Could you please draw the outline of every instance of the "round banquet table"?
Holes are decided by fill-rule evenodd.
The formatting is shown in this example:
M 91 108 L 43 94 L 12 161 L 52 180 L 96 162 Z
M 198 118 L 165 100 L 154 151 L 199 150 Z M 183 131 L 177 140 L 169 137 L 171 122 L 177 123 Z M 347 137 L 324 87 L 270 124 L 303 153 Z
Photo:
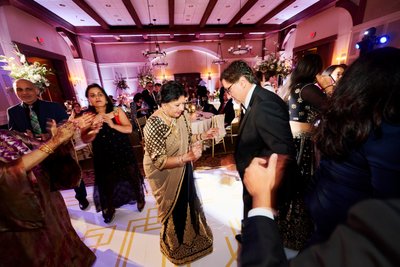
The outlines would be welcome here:
M 213 113 L 207 112 L 197 111 L 193 114 L 192 115 L 192 120 L 191 124 L 192 132 L 193 134 L 197 134 L 205 132 L 209 129 L 211 128 L 212 120 Z

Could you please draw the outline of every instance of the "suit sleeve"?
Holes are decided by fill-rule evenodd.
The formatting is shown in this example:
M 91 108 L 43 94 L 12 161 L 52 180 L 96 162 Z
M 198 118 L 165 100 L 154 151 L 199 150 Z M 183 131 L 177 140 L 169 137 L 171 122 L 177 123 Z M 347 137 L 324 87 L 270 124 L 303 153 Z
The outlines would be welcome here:
M 54 105 L 54 120 L 58 123 L 62 122 L 63 121 L 68 119 L 68 115 L 65 110 L 61 105 L 57 103 L 53 103 Z
M 343 267 L 358 266 L 368 267 L 377 266 L 399 266 L 400 258 L 400 247 L 397 242 L 400 238 L 399 224 L 400 226 L 400 199 L 390 200 L 391 201 L 374 200 L 370 200 L 359 203 L 350 210 L 346 223 L 338 226 L 332 234 L 328 241 L 324 243 L 316 245 L 304 251 L 291 261 L 290 266 L 296 267 L 305 266 L 318 266 L 333 267 L 339 266 Z
M 283 246 L 276 223 L 270 218 L 262 216 L 247 217 L 243 222 L 242 235 L 242 247 L 240 257 L 241 267 L 280 267 L 289 266 L 284 251 Z
M 15 119 L 12 114 L 11 110 L 9 108 L 7 111 L 8 127 L 9 130 L 16 130 Z
M 294 156 L 294 150 L 293 139 L 290 128 L 288 111 L 284 104 L 283 105 L 273 99 L 269 99 L 263 101 L 257 105 L 256 116 L 256 128 L 263 140 L 274 153 L 291 155 Z

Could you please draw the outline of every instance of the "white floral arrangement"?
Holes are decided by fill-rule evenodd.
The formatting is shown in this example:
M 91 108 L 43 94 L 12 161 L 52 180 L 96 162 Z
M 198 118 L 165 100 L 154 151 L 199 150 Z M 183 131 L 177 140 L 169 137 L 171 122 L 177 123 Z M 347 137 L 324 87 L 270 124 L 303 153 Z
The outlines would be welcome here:
M 254 67 L 253 67 L 256 71 L 260 71 L 264 73 L 266 72 L 270 72 L 274 74 L 275 75 L 281 75 L 285 77 L 291 73 L 292 69 L 292 59 L 281 58 L 279 53 L 270 53 L 265 56 L 265 59 L 259 58 L 261 57 L 256 57 L 256 63 Z
M 138 73 L 138 77 L 139 83 L 141 87 L 145 88 L 146 84 L 149 82 L 155 83 L 154 82 L 155 78 L 153 74 L 152 73 L 152 69 L 148 65 L 144 65 L 146 66 L 141 67 Z
M 41 64 L 38 62 L 34 62 L 33 64 L 29 64 L 26 60 L 25 55 L 21 53 L 16 45 L 14 47 L 15 53 L 19 58 L 19 62 L 17 63 L 15 57 L 7 57 L 3 55 L 0 55 L 0 62 L 4 62 L 6 63 L 2 68 L 10 72 L 9 76 L 15 80 L 23 78 L 28 80 L 32 82 L 39 89 L 42 94 L 50 84 L 50 83 L 46 76 L 52 73 L 51 69 L 47 68 L 45 64 Z
M 123 78 L 121 73 L 116 73 L 115 78 L 113 83 L 116 87 L 117 89 L 124 90 L 128 88 L 130 87 L 128 86 L 126 81 L 125 78 Z

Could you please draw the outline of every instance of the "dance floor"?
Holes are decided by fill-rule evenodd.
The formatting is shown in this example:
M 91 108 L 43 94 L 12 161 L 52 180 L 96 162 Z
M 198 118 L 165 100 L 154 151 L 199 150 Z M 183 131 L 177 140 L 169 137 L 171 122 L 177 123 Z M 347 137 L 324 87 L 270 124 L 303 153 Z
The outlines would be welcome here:
M 151 267 L 175 266 L 160 253 L 159 240 L 160 224 L 157 218 L 157 210 L 155 206 L 155 201 L 151 193 L 150 188 L 147 184 L 146 207 L 142 212 L 138 212 L 135 205 L 126 205 L 117 210 L 115 220 L 109 225 L 104 223 L 101 213 L 96 213 L 92 198 L 92 187 L 88 187 L 88 198 L 90 205 L 87 210 L 81 211 L 75 198 L 73 189 L 61 192 L 64 198 L 71 217 L 72 224 L 83 241 L 97 256 L 96 267 L 142 266 Z M 240 230 L 243 206 L 242 201 L 242 184 L 237 172 L 227 166 L 214 169 L 196 169 L 195 175 L 198 194 L 202 201 L 207 221 L 212 230 L 214 238 L 214 248 L 213 253 L 186 266 L 205 266 L 210 267 L 237 266 L 237 254 L 238 246 L 235 236 Z

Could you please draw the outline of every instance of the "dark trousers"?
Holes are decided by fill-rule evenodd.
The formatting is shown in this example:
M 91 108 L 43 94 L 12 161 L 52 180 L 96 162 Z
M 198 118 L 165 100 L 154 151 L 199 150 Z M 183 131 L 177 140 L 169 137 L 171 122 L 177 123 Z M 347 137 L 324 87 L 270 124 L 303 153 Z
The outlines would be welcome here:
M 84 181 L 83 180 L 82 178 L 79 186 L 74 188 L 76 194 L 75 197 L 79 202 L 85 199 L 86 199 L 87 195 L 87 193 Z

